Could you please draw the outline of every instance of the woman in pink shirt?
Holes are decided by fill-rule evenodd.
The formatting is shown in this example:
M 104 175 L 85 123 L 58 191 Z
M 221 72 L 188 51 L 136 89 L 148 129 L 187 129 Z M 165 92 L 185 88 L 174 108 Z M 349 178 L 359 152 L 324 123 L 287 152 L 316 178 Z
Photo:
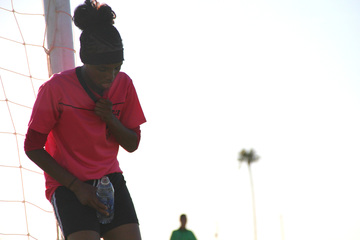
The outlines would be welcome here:
M 46 196 L 52 204 L 59 224 L 66 239 L 72 240 L 76 239 L 99 240 L 101 236 L 106 240 L 118 239 L 135 240 L 141 240 L 137 215 L 117 158 L 119 146 L 129 152 L 135 151 L 138 147 L 140 139 L 140 125 L 146 121 L 132 81 L 129 76 L 120 71 L 124 59 L 122 40 L 118 31 L 113 25 L 116 16 L 113 10 L 106 4 L 100 4 L 93 0 L 86 0 L 84 4 L 77 7 L 74 13 L 74 22 L 82 31 L 80 39 L 80 57 L 84 65 L 80 67 L 55 74 L 39 88 L 38 96 L 34 105 L 25 142 L 25 151 L 28 157 L 44 171 L 46 182 Z M 99 179 L 105 175 L 109 177 L 115 189 L 115 216 L 110 224 L 100 224 L 96 216 L 96 211 L 107 214 L 106 206 L 99 201 L 96 195 L 96 185 Z

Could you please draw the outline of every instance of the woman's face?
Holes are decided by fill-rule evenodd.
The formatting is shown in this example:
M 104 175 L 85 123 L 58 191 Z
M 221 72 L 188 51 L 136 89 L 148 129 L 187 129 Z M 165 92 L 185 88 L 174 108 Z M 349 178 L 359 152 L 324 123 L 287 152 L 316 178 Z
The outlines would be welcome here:
M 121 68 L 122 64 L 122 62 L 118 62 L 120 63 L 110 64 L 92 65 L 86 64 L 84 65 L 85 69 L 86 77 L 98 88 L 104 90 L 110 88 L 112 83 L 119 72 Z

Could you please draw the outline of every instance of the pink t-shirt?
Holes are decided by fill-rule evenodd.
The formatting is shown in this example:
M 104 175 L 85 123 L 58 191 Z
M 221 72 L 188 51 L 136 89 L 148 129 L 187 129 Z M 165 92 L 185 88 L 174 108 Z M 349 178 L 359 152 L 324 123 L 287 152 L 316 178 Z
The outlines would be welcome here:
M 107 130 L 106 125 L 94 112 L 95 103 L 87 94 L 81 85 L 76 75 L 75 68 L 52 76 L 50 80 L 46 82 L 39 88 L 39 92 L 35 103 L 29 124 L 29 128 L 44 134 L 49 134 L 47 140 L 45 147 L 46 151 L 62 166 L 82 181 L 93 179 L 98 179 L 107 174 L 121 171 L 117 157 L 119 146 L 114 137 L 110 135 Z M 135 90 L 132 80 L 125 73 L 120 72 L 116 77 L 110 89 L 104 93 L 103 97 L 109 99 L 113 104 L 113 113 L 126 128 L 135 128 L 146 121 Z M 50 200 L 53 193 L 61 184 L 45 173 L 46 183 L 46 197 Z

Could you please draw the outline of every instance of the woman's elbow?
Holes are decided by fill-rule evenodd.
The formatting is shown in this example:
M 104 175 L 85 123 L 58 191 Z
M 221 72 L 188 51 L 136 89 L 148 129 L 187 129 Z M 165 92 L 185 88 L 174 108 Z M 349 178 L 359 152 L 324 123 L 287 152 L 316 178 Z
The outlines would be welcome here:
M 135 152 L 138 148 L 138 144 L 137 144 L 133 146 L 129 146 L 126 148 L 124 149 L 128 152 L 131 153 Z

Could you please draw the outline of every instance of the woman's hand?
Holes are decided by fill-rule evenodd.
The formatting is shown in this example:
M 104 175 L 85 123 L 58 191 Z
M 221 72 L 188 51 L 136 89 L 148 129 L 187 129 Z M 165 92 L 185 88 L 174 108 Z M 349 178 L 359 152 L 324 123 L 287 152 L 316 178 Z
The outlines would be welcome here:
M 70 190 L 73 191 L 80 202 L 82 204 L 93 208 L 97 211 L 107 216 L 108 214 L 106 205 L 100 202 L 101 201 L 97 198 L 96 191 L 97 188 L 89 184 L 87 184 L 77 179 L 71 187 Z
M 97 115 L 106 123 L 110 122 L 113 118 L 114 117 L 112 113 L 112 103 L 110 100 L 102 98 L 100 98 L 96 103 L 94 111 L 96 115 Z
M 116 141 L 126 150 L 129 152 L 132 152 L 136 150 L 138 146 L 138 139 L 137 134 L 133 131 L 125 127 L 115 116 L 112 112 L 112 103 L 109 99 L 100 98 L 96 103 L 94 111 L 96 115 L 98 115 L 106 124 L 108 128 L 110 134 L 115 137 Z

